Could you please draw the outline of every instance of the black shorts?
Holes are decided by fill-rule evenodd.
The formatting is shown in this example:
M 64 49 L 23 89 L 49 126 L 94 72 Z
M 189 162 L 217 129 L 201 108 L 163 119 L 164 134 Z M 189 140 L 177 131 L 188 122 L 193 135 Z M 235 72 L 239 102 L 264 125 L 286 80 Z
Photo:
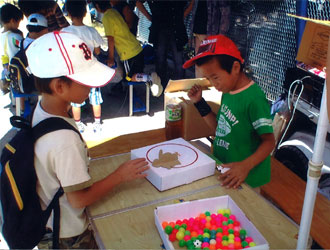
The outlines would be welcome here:
M 129 78 L 132 78 L 133 75 L 137 73 L 143 73 L 144 71 L 144 55 L 142 50 L 139 54 L 127 60 L 125 60 L 123 61 L 124 67 L 126 74 Z

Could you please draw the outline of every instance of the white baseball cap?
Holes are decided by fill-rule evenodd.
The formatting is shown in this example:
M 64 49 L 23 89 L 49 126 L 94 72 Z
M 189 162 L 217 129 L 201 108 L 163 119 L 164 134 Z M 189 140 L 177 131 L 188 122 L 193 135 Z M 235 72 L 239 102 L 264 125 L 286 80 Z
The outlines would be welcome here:
M 48 27 L 48 22 L 46 18 L 42 15 L 37 13 L 33 13 L 35 14 L 31 14 L 28 18 L 27 21 L 27 25 L 36 26 Z
M 95 59 L 92 52 L 88 47 L 85 42 L 75 35 L 71 33 L 61 32 L 56 31 L 54 32 L 48 33 L 33 41 L 26 51 L 29 67 L 33 75 L 40 78 L 54 78 L 62 76 L 65 76 L 83 85 L 91 87 L 100 87 L 105 85 L 111 80 L 115 73 L 115 70 L 101 63 Z

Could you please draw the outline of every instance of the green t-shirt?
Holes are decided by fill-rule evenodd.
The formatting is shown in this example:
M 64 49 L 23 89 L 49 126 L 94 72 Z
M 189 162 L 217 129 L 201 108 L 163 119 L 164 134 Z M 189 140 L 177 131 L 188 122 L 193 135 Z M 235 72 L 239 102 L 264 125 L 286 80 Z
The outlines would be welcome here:
M 272 121 L 270 115 L 270 108 L 263 92 L 255 82 L 251 86 L 244 90 L 235 94 L 225 93 L 222 96 L 221 106 L 217 115 L 217 121 L 216 136 L 213 144 L 214 148 L 214 154 L 221 162 L 225 163 L 238 162 L 244 160 L 255 152 L 261 142 L 260 135 L 273 132 Z M 252 187 L 257 187 L 269 182 L 271 173 L 270 164 L 270 155 L 265 160 L 251 170 L 244 181 Z
M 115 48 L 119 55 L 121 61 L 127 60 L 132 58 L 137 55 L 143 50 L 139 42 L 136 38 L 130 31 L 128 26 L 120 14 L 116 10 L 112 9 L 108 9 L 104 14 L 102 21 L 105 31 L 105 35 L 114 37 Z

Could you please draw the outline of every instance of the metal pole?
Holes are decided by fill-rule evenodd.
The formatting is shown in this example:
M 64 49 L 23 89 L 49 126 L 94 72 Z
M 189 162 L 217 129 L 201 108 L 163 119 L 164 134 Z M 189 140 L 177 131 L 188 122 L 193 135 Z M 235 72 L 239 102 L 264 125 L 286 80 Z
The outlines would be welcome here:
M 321 171 L 323 164 L 323 156 L 326 137 L 327 133 L 327 129 L 329 124 L 327 112 L 326 85 L 325 81 L 322 97 L 320 112 L 317 127 L 312 158 L 309 162 L 308 174 L 307 178 L 307 182 L 304 201 L 303 208 L 300 225 L 297 245 L 297 249 L 306 249 L 310 231 L 314 208 L 317 191 L 318 183 L 321 175 Z

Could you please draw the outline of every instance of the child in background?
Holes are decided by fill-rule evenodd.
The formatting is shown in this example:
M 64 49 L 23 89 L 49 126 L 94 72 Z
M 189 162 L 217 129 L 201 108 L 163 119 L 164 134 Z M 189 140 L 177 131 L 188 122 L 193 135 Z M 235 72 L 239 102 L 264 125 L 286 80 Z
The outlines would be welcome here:
M 37 93 L 34 84 L 34 79 L 33 75 L 29 72 L 28 68 L 28 64 L 26 56 L 26 50 L 29 45 L 36 39 L 44 34 L 48 33 L 47 19 L 43 16 L 39 14 L 31 14 L 28 18 L 26 27 L 29 32 L 26 37 L 26 38 L 21 41 L 20 49 L 19 52 L 14 55 L 10 62 L 9 67 L 9 77 L 14 90 L 17 86 L 21 86 L 19 92 L 23 92 L 27 94 Z M 29 98 L 31 102 L 30 98 L 35 99 L 31 95 Z M 21 109 L 24 110 L 24 106 L 22 105 Z M 21 99 L 25 99 L 23 96 Z
M 57 30 L 58 31 L 65 27 L 69 26 L 69 24 L 65 17 L 64 17 L 62 12 L 59 6 L 56 1 L 52 0 L 43 1 L 37 0 L 18 0 L 18 5 L 20 9 L 24 14 L 27 17 L 34 13 L 38 13 L 41 14 L 46 17 L 49 31 L 53 31 Z
M 202 97 L 202 90 L 200 85 L 194 85 L 188 93 L 189 98 L 192 100 L 195 106 L 208 125 L 215 131 L 215 138 L 213 144 L 213 155 L 222 162 L 222 167 L 230 169 L 219 177 L 223 180 L 222 185 L 228 188 L 238 188 L 241 183 L 245 181 L 252 187 L 256 188 L 269 182 L 271 173 L 270 162 L 270 154 L 275 145 L 275 141 L 273 133 L 272 122 L 270 115 L 270 108 L 266 98 L 260 87 L 246 76 L 242 69 L 243 60 L 239 51 L 234 43 L 228 38 L 222 35 L 210 36 L 201 42 L 197 55 L 185 63 L 182 67 L 187 68 L 196 64 L 199 69 L 202 73 L 215 87 L 219 91 L 223 92 L 220 109 L 217 115 L 213 113 L 210 107 Z
M 139 41 L 136 38 L 130 31 L 128 26 L 121 15 L 116 10 L 111 8 L 110 1 L 98 1 L 92 0 L 93 4 L 98 12 L 104 13 L 102 21 L 108 41 L 108 58 L 107 63 L 109 67 L 113 67 L 115 65 L 114 54 L 114 48 L 118 53 L 121 61 L 123 62 L 126 73 L 126 81 L 147 82 L 151 85 L 150 88 L 153 96 L 158 97 L 162 94 L 163 90 L 160 79 L 156 72 L 153 72 L 149 75 L 143 73 L 144 67 L 144 58 L 142 48 Z
M 128 26 L 132 34 L 135 36 L 137 35 L 137 29 L 139 20 L 138 16 L 134 13 L 130 6 L 126 1 L 116 0 L 110 0 L 110 1 L 112 8 L 116 9 L 124 19 Z
M 69 32 L 75 34 L 79 37 L 84 41 L 85 41 L 89 49 L 94 52 L 94 55 L 99 55 L 101 51 L 100 47 L 104 42 L 102 38 L 99 34 L 95 28 L 84 25 L 83 20 L 86 14 L 86 9 L 87 5 L 86 1 L 72 0 L 66 0 L 66 9 L 68 14 L 72 21 L 72 25 L 62 29 L 62 31 Z M 91 91 L 89 95 L 89 101 L 93 108 L 94 119 L 93 128 L 94 133 L 99 133 L 101 130 L 101 105 L 103 101 L 100 88 L 91 88 Z M 83 133 L 85 129 L 85 125 L 81 120 L 81 106 L 85 105 L 85 102 L 80 104 L 72 103 L 72 109 L 73 117 L 76 122 L 80 132 Z
M 99 181 L 93 182 L 88 171 L 89 160 L 86 145 L 75 131 L 63 129 L 45 135 L 35 142 L 35 168 L 37 176 L 37 190 L 43 210 L 48 205 L 60 186 L 64 189 L 64 195 L 59 199 L 61 212 L 60 221 L 59 249 L 93 249 L 97 248 L 93 233 L 88 226 L 88 219 L 84 209 L 103 197 L 116 186 L 122 183 L 147 176 L 142 173 L 148 169 L 146 160 L 142 158 L 128 161 L 122 164 L 111 174 Z M 82 103 L 88 96 L 91 87 L 101 87 L 108 83 L 114 75 L 115 71 L 99 62 L 94 57 L 85 42 L 73 34 L 64 32 L 53 32 L 44 35 L 31 43 L 26 52 L 30 69 L 35 77 L 35 84 L 42 97 L 35 109 L 32 120 L 33 127 L 41 121 L 50 117 L 60 117 L 77 129 L 75 122 L 68 114 L 71 102 Z M 41 249 L 48 249 L 52 239 L 47 234 L 37 248 Z M 49 219 L 47 227 L 52 228 L 52 218 Z
M 27 26 L 26 24 L 27 29 L 29 32 L 26 37 L 23 41 L 23 48 L 27 48 L 34 40 L 47 33 L 48 33 L 48 27 L 47 20 L 44 16 L 40 14 L 35 13 L 28 16 L 27 21 Z
M 11 59 L 19 50 L 20 42 L 23 38 L 23 34 L 18 28 L 20 23 L 23 18 L 23 13 L 15 6 L 11 4 L 6 4 L 1 7 L 0 12 L 0 20 L 3 27 L 3 31 L 0 35 L 0 52 L 3 69 L 1 76 L 1 84 L 0 88 L 3 93 L 9 92 L 8 70 L 8 66 Z M 24 106 L 24 98 L 22 102 Z

